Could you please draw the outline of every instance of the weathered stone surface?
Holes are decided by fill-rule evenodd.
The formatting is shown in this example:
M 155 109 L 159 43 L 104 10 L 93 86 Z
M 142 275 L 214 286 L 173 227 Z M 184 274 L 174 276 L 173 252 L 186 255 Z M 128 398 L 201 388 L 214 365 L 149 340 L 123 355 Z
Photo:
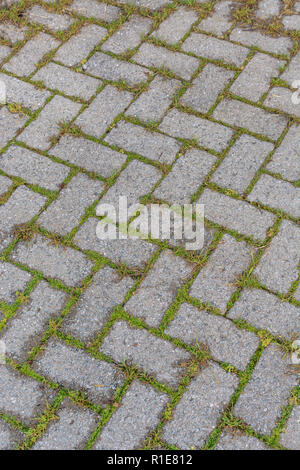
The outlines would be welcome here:
M 243 242 L 238 242 L 228 235 L 225 235 L 215 251 L 210 257 L 208 262 L 201 270 L 194 282 L 190 291 L 190 295 L 199 299 L 204 302 L 208 302 L 219 309 L 223 313 L 225 312 L 227 303 L 236 289 L 235 284 L 243 272 L 249 265 L 251 261 L 251 256 L 250 247 Z
M 229 363 L 240 369 L 244 369 L 257 348 L 260 340 L 253 334 L 236 328 L 233 323 L 226 319 L 198 309 L 188 304 L 182 304 L 175 317 L 168 326 L 165 332 L 171 336 L 178 338 L 184 342 L 195 346 L 200 345 L 205 345 L 209 350 L 212 357 L 220 361 Z
M 263 290 L 251 289 L 247 289 L 242 291 L 241 295 L 227 315 L 228 318 L 235 319 L 241 319 L 259 329 L 266 329 L 272 334 L 276 336 L 292 339 L 299 329 L 300 315 L 299 309 L 293 305 L 282 301 L 277 297 Z
M 190 354 L 184 350 L 177 347 L 166 341 L 151 334 L 145 330 L 131 328 L 125 321 L 119 321 L 114 324 L 109 333 L 104 340 L 100 349 L 101 352 L 112 357 L 117 363 L 124 363 L 124 359 L 130 364 L 135 365 L 150 375 L 154 376 L 159 382 L 164 383 L 170 386 L 178 386 L 182 374 L 184 374 L 184 363 L 190 359 Z
M 175 299 L 178 290 L 190 276 L 192 272 L 193 266 L 181 258 L 175 256 L 168 250 L 161 254 L 151 270 L 143 280 L 138 289 L 125 305 L 125 310 L 132 315 L 140 318 L 152 327 L 158 327 L 166 310 Z
M 125 395 L 121 405 L 115 413 L 110 421 L 104 428 L 94 446 L 94 450 L 131 450 L 138 447 L 141 442 L 155 427 L 158 424 L 160 415 L 168 400 L 168 396 L 155 390 L 146 384 L 134 381 Z
M 270 435 L 274 426 L 280 417 L 282 406 L 286 405 L 292 388 L 296 386 L 297 380 L 296 375 L 288 374 L 288 359 L 279 348 L 274 345 L 270 345 L 267 349 L 265 349 L 255 368 L 251 378 L 237 402 L 233 411 L 236 416 L 242 419 L 248 424 L 252 426 L 257 432 Z
M 281 436 L 280 443 L 287 448 L 293 450 L 299 450 L 300 444 L 300 407 L 296 406 L 293 410 L 288 420 L 285 428 Z

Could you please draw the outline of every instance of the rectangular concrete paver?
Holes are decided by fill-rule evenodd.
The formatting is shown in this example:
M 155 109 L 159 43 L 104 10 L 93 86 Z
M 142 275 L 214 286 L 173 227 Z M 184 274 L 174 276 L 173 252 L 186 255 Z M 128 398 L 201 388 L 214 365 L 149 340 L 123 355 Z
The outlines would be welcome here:
M 133 60 L 137 63 L 145 66 L 146 67 L 152 67 L 156 69 L 163 67 L 169 70 L 180 77 L 187 80 L 191 79 L 193 74 L 200 64 L 199 60 L 190 56 L 177 52 L 171 51 L 162 47 L 144 43 L 139 49 L 139 51 L 133 56 Z
M 55 319 L 61 312 L 68 297 L 64 292 L 52 288 L 43 280 L 34 290 L 30 295 L 29 300 L 20 310 L 15 317 L 10 320 L 0 336 L 1 340 L 5 342 L 7 354 L 16 360 L 21 362 L 25 361 L 31 349 L 37 346 L 42 337 L 43 333 L 47 330 L 50 319 Z
M 197 117 L 190 114 L 183 113 L 177 110 L 172 109 L 163 120 L 159 127 L 160 130 L 172 136 L 192 140 L 196 140 L 198 144 L 207 148 L 210 148 L 218 152 L 223 151 L 226 147 L 233 134 L 232 130 L 214 122 Z M 210 139 L 213 134 L 214 139 Z
M 63 160 L 93 173 L 96 173 L 106 178 L 110 177 L 120 169 L 126 160 L 126 156 L 105 146 L 93 141 L 78 137 L 74 137 L 69 135 L 64 135 L 59 141 L 51 150 L 51 154 Z
M 126 91 L 119 91 L 114 87 L 107 85 L 97 96 L 92 103 L 83 113 L 79 115 L 75 122 L 75 124 L 81 128 L 85 133 L 99 138 L 106 131 L 118 114 L 122 113 L 129 104 L 133 97 L 132 94 Z
M 210 220 L 229 229 L 235 230 L 243 234 L 259 239 L 263 239 L 266 237 L 268 228 L 273 225 L 276 219 L 274 215 L 269 212 L 254 207 L 244 201 L 235 199 L 213 191 L 206 188 L 198 200 L 198 203 L 205 205 L 205 217 Z
M 53 202 L 39 218 L 38 222 L 40 226 L 51 232 L 59 233 L 65 235 L 71 231 L 80 222 L 80 218 L 84 215 L 86 209 L 94 203 L 99 197 L 104 187 L 102 182 L 93 180 L 84 175 L 80 174 L 75 176 L 67 186 L 61 191 L 57 200 Z
M 135 381 L 131 385 L 124 398 L 120 407 L 114 414 L 110 422 L 104 428 L 93 448 L 96 450 L 131 450 L 138 447 L 151 431 L 153 431 L 158 422 L 161 414 L 168 401 L 168 396 L 157 391 L 148 385 Z
M 287 404 L 291 389 L 296 386 L 297 378 L 294 374 L 288 374 L 288 363 L 289 359 L 274 345 L 270 345 L 262 354 L 250 380 L 238 400 L 233 411 L 236 416 L 242 419 L 256 431 L 263 434 L 270 435 L 273 428 L 280 417 L 282 406 Z
M 60 130 L 59 123 L 70 122 L 76 115 L 80 111 L 81 105 L 61 96 L 56 95 L 45 107 L 38 116 L 36 120 L 32 121 L 20 135 L 18 139 L 30 146 L 40 150 L 46 150 L 50 148 L 51 144 L 51 139 L 59 134 Z
M 190 290 L 190 295 L 204 302 L 207 302 L 220 309 L 223 314 L 226 309 L 226 305 L 236 288 L 234 283 L 237 282 L 243 271 L 247 269 L 251 261 L 251 254 L 250 247 L 243 242 L 238 242 L 228 235 L 225 235 L 215 251 L 211 256 L 207 264 L 202 269 L 196 278 Z
M 63 324 L 63 331 L 86 341 L 101 330 L 116 305 L 123 303 L 125 295 L 133 285 L 133 281 L 129 276 L 121 278 L 111 267 L 106 266 L 95 274 L 92 283 L 85 292 L 80 301 L 66 319 Z
M 105 354 L 112 357 L 116 362 L 121 363 L 125 361 L 131 365 L 135 365 L 149 375 L 154 377 L 160 382 L 172 387 L 178 386 L 181 377 L 184 373 L 184 365 L 191 357 L 189 353 L 183 349 L 181 349 L 164 340 L 153 335 L 145 330 L 132 328 L 125 321 L 120 321 L 115 323 L 101 346 L 100 351 Z
M 59 340 L 51 339 L 43 353 L 38 357 L 34 364 L 34 369 L 40 374 L 45 376 L 52 381 L 70 389 L 83 391 L 87 395 L 89 400 L 101 406 L 105 406 L 112 398 L 117 388 L 123 383 L 124 379 L 123 374 L 112 365 L 91 356 L 82 350 L 74 348 Z
M 99 416 L 91 410 L 76 406 L 70 401 L 72 400 L 65 399 L 56 414 L 58 419 L 51 422 L 42 438 L 36 442 L 33 448 L 35 450 L 65 450 L 84 449 L 89 437 L 96 427 L 99 421 Z
M 82 27 L 78 34 L 73 36 L 59 48 L 54 57 L 54 60 L 61 62 L 67 66 L 74 66 L 79 63 L 87 57 L 94 47 L 98 45 L 101 41 L 107 34 L 107 30 L 100 26 L 91 24 L 93 25 L 87 25 Z
M 125 310 L 132 315 L 140 318 L 152 327 L 158 327 L 166 310 L 175 299 L 178 290 L 190 276 L 192 272 L 193 266 L 185 261 L 185 260 L 175 256 L 170 252 L 167 251 L 160 255 L 153 267 L 144 279 L 136 292 L 125 305 Z
M 299 335 L 300 276 L 299 201 L 300 158 L 298 84 L 300 65 L 297 37 L 300 18 L 300 1 L 282 2 L 278 0 L 238 1 L 172 0 L 27 0 L 0 14 L 0 449 L 87 450 L 185 449 L 248 450 L 299 449 L 296 354 L 288 347 Z M 205 216 L 192 221 L 185 216 L 198 204 Z M 0 0 L 8 9 L 16 0 Z
M 269 247 L 263 255 L 254 273 L 263 284 L 273 291 L 287 292 L 293 282 L 297 281 L 298 275 L 298 265 L 300 257 L 299 247 L 300 241 L 300 228 L 292 222 L 284 220 L 281 225 L 278 233 L 273 239 Z
M 39 235 L 35 237 L 30 243 L 26 242 L 19 243 L 12 254 L 13 259 L 33 269 L 43 272 L 43 274 L 52 278 L 57 278 L 64 282 L 69 286 L 73 286 L 79 283 L 90 274 L 93 264 L 81 253 L 72 249 L 53 244 L 53 241 Z
M 125 121 L 120 121 L 108 134 L 105 139 L 108 144 L 115 145 L 125 150 L 139 154 L 150 159 L 170 164 L 174 161 L 176 155 L 180 148 L 180 144 L 174 139 L 157 133 L 153 133 L 140 127 Z
M 213 363 L 208 363 L 207 365 L 191 383 L 176 408 L 173 416 L 173 420 L 167 423 L 163 432 L 163 437 L 167 442 L 180 448 L 188 450 L 201 447 L 205 442 L 211 432 L 217 424 L 234 391 L 238 384 L 238 379 L 233 375 L 227 373 L 217 365 Z
M 254 133 L 263 135 L 273 140 L 277 140 L 280 136 L 286 125 L 287 121 L 285 117 L 280 115 L 267 113 L 266 111 L 260 108 L 252 106 L 246 103 L 240 101 L 224 99 L 216 108 L 213 114 L 215 119 L 236 127 L 245 128 Z
M 34 37 L 23 46 L 17 54 L 12 57 L 9 61 L 3 68 L 8 71 L 14 73 L 19 76 L 27 76 L 31 74 L 36 68 L 36 64 L 41 61 L 43 57 L 51 51 L 56 49 L 60 44 L 60 42 L 49 35 L 44 33 L 40 33 Z
M 275 336 L 284 337 L 292 339 L 299 329 L 300 321 L 300 314 L 299 309 L 290 303 L 281 301 L 279 298 L 263 290 L 251 289 L 243 290 L 239 298 L 232 308 L 227 316 L 232 319 L 241 319 L 259 329 L 265 329 Z

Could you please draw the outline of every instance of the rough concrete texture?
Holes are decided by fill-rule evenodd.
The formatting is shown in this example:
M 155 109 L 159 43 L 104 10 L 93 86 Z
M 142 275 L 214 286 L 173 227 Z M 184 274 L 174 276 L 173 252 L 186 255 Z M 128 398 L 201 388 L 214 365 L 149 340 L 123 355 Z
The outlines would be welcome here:
M 78 450 L 83 449 L 133 450 L 208 449 L 232 450 L 299 449 L 299 395 L 296 390 L 298 368 L 290 345 L 300 334 L 299 252 L 300 107 L 296 81 L 300 79 L 300 54 L 299 49 L 300 1 L 166 0 L 23 0 L 9 10 L 15 0 L 0 0 L 0 61 L 0 449 Z M 185 204 L 204 204 L 204 242 L 202 224 L 190 217 L 183 227 L 178 226 Z M 160 221 L 155 225 L 151 207 L 159 203 Z M 120 212 L 120 198 L 126 197 L 129 210 Z M 131 236 L 135 227 L 144 237 Z

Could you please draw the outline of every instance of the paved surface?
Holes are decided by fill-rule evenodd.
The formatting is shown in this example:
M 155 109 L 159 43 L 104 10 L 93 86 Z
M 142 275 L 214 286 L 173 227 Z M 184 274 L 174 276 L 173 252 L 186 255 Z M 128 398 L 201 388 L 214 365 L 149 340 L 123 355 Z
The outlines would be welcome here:
M 206 3 L 200 0 L 137 0 L 129 6 L 125 1 L 63 0 L 55 2 L 23 0 L 23 7 L 0 12 L 0 79 L 7 86 L 7 104 L 0 107 L 0 339 L 6 347 L 6 364 L 0 365 L 0 448 L 69 449 L 85 448 L 98 449 L 233 449 L 300 448 L 300 406 L 297 385 L 297 365 L 291 361 L 292 343 L 299 333 L 300 181 L 299 107 L 294 81 L 300 79 L 300 1 L 267 0 L 238 2 L 222 1 Z M 201 203 L 205 205 L 205 242 L 202 251 L 188 251 L 181 244 L 156 240 L 99 241 L 96 236 L 96 208 L 98 201 L 115 202 L 120 195 L 128 195 L 131 202 Z

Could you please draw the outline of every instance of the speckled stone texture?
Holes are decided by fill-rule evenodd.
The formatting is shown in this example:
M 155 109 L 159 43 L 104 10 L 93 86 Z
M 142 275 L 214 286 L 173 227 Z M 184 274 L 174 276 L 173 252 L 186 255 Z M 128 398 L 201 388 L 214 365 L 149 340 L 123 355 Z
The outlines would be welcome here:
M 300 52 L 299 47 L 300 1 L 168 0 L 22 0 L 0 0 L 0 445 L 0 449 L 73 450 L 230 450 L 299 449 L 299 366 L 292 344 L 300 335 L 300 194 L 300 107 L 296 81 L 300 79 Z M 204 217 L 187 216 L 191 202 L 204 210 Z M 120 198 L 127 197 L 128 211 L 119 212 Z M 155 204 L 160 220 L 156 222 L 152 210 Z M 135 228 L 140 236 L 131 236 Z

